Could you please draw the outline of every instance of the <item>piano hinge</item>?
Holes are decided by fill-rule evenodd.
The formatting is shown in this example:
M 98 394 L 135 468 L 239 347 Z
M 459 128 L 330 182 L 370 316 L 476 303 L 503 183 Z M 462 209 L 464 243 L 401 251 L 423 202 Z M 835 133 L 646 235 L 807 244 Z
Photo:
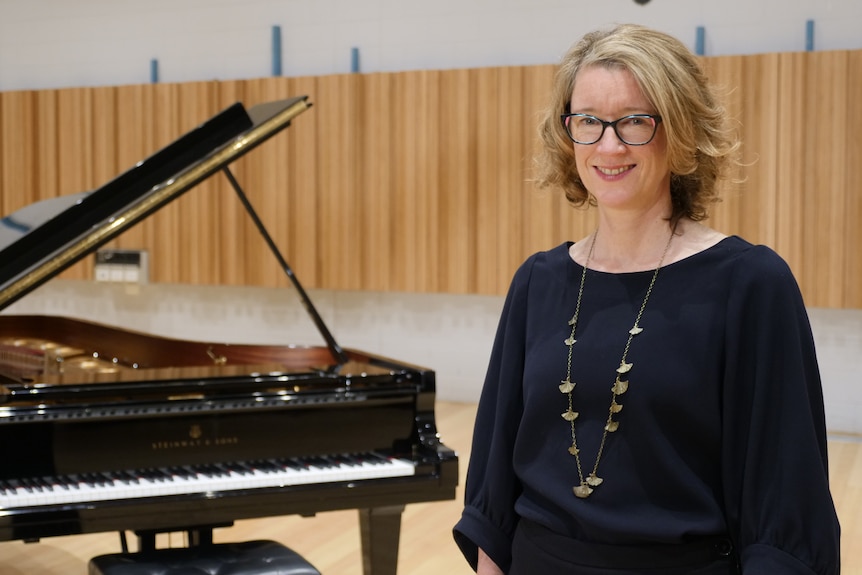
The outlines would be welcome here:
M 215 365 L 225 365 L 228 359 L 224 356 L 215 354 L 210 346 L 206 351 L 207 355 L 212 359 Z

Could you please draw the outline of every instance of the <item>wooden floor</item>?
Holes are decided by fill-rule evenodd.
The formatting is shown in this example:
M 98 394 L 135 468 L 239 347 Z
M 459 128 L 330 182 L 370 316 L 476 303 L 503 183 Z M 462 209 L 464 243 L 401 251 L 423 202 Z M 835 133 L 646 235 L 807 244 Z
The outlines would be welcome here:
M 451 528 L 460 515 L 463 484 L 476 405 L 440 402 L 437 408 L 438 429 L 445 443 L 458 451 L 461 461 L 461 486 L 457 500 L 408 506 L 403 516 L 398 575 L 466 575 L 472 572 L 461 557 L 451 537 Z M 312 518 L 286 517 L 241 521 L 233 527 L 215 531 L 218 541 L 236 541 L 264 538 L 280 541 L 302 554 L 325 575 L 362 575 L 357 514 L 352 511 L 324 513 Z M 47 539 L 38 544 L 26 544 L 19 541 L 0 543 L 0 575 L 86 575 L 88 558 L 96 555 L 120 551 L 118 534 L 96 534 Z M 862 441 L 836 438 L 830 442 L 833 490 L 843 530 L 843 575 L 862 575 Z M 161 546 L 184 544 L 179 533 L 159 541 Z

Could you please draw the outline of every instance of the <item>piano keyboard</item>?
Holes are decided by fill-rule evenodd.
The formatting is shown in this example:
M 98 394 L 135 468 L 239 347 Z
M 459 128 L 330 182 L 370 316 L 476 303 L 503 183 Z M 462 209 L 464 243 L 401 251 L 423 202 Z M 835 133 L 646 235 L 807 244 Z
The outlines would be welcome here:
M 210 493 L 248 489 L 279 487 L 381 478 L 412 476 L 416 470 L 411 461 L 385 457 L 374 453 L 333 456 L 323 456 L 187 466 L 142 470 L 71 475 L 60 478 L 41 478 L 0 480 L 0 510 L 15 508 L 176 495 Z

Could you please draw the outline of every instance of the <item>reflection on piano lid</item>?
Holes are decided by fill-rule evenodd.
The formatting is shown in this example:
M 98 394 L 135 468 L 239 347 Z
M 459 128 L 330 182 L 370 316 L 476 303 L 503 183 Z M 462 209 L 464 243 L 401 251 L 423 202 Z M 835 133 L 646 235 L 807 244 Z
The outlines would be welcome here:
M 458 480 L 458 457 L 439 440 L 434 419 L 435 377 L 433 370 L 339 346 L 266 230 L 228 165 L 283 129 L 312 104 L 303 96 L 251 107 L 233 105 L 96 190 L 26 208 L 0 221 L 0 263 L 0 311 L 215 173 L 223 172 L 277 261 L 294 286 L 326 344 L 321 346 L 257 345 L 179 340 L 62 317 L 0 314 L 0 474 L 0 540 L 37 540 L 43 537 L 113 530 L 132 530 L 152 542 L 155 532 L 227 525 L 238 519 L 288 514 L 308 515 L 333 509 L 360 509 L 365 573 L 395 573 L 400 512 L 407 503 L 453 499 Z

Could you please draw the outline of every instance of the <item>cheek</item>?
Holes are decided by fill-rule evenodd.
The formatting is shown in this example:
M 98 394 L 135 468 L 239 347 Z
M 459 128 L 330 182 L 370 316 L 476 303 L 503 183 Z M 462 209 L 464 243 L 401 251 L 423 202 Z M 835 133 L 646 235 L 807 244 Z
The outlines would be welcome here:
M 583 171 L 585 168 L 588 154 L 588 150 L 583 146 L 574 145 L 573 150 L 573 159 L 578 170 L 583 176 Z

